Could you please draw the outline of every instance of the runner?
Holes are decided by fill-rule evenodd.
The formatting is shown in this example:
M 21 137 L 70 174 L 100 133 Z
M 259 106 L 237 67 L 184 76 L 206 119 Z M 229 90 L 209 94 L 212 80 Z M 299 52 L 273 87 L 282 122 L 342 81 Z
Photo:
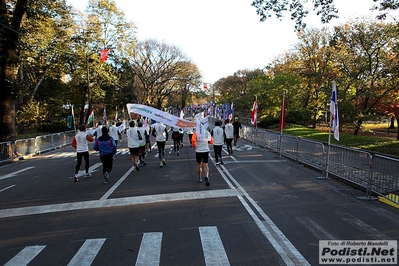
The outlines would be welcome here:
M 172 134 L 173 146 L 174 152 L 178 157 L 179 155 L 180 139 L 179 132 L 179 128 L 173 127 L 172 128 Z
M 222 160 L 222 150 L 224 142 L 224 130 L 220 127 L 221 125 L 221 121 L 217 120 L 219 121 L 215 121 L 215 126 L 213 130 L 211 132 L 211 136 L 213 137 L 214 141 L 213 145 L 216 164 L 217 165 L 224 164 Z M 219 163 L 219 159 L 220 157 L 220 161 Z
M 192 139 L 192 145 L 196 152 L 197 172 L 198 176 L 197 178 L 199 183 L 202 183 L 202 172 L 205 171 L 205 176 L 204 178 L 206 186 L 210 186 L 209 175 L 209 168 L 208 163 L 209 153 L 209 149 L 208 142 L 213 145 L 213 140 L 210 133 L 202 125 L 198 125 L 196 130 L 193 134 Z M 197 123 L 202 124 L 198 121 Z
M 145 166 L 146 164 L 145 160 L 146 150 L 146 143 L 149 135 L 146 128 L 143 127 L 143 124 L 140 120 L 140 122 L 138 122 L 138 130 L 143 139 L 139 140 L 140 145 L 139 148 L 139 166 Z
M 78 127 L 79 131 L 73 139 L 72 144 L 72 146 L 76 149 L 77 155 L 77 163 L 75 167 L 75 172 L 74 181 L 79 183 L 78 174 L 82 161 L 82 157 L 84 158 L 85 162 L 85 173 L 86 171 L 85 177 L 87 178 L 91 176 L 89 172 L 89 151 L 88 142 L 92 142 L 94 140 L 90 135 L 86 133 L 86 125 L 82 124 Z
M 238 117 L 235 117 L 235 121 L 233 122 L 234 134 L 234 146 L 237 146 L 237 142 L 240 137 L 239 134 L 240 129 L 242 129 L 242 125 L 241 124 L 238 120 Z
M 133 171 L 138 171 L 139 169 L 139 164 L 138 166 L 139 158 L 140 136 L 142 140 L 143 138 L 138 130 L 135 126 L 135 122 L 134 121 L 130 121 L 129 126 L 131 126 L 127 129 L 126 134 L 128 142 L 128 146 L 130 153 L 130 157 L 132 164 L 134 167 Z
M 157 122 L 154 126 L 152 133 L 153 136 L 157 138 L 156 139 L 158 150 L 158 154 L 160 162 L 160 168 L 161 168 L 166 165 L 165 154 L 165 146 L 166 142 L 168 139 L 168 133 L 166 129 L 166 126 L 159 122 Z
M 233 153 L 232 144 L 234 136 L 234 128 L 232 124 L 231 124 L 229 119 L 226 119 L 225 122 L 224 132 L 225 134 L 225 139 L 227 150 L 230 157 Z
M 112 170 L 113 164 L 113 156 L 115 155 L 116 151 L 116 144 L 113 138 L 109 136 L 107 127 L 103 126 L 101 130 L 102 130 L 102 134 L 101 137 L 97 138 L 97 139 L 94 144 L 93 149 L 100 152 L 99 153 L 100 157 L 103 167 L 104 182 L 105 184 L 109 182 L 109 175 Z

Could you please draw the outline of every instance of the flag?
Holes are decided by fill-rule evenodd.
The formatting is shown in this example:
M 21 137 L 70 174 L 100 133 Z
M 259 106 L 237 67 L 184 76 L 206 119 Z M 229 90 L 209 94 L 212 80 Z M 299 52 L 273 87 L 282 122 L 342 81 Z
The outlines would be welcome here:
M 114 121 L 117 121 L 118 119 L 118 110 L 116 106 L 116 112 Z
M 122 120 L 125 120 L 125 117 L 124 106 L 121 114 Z
M 106 49 L 100 50 L 100 63 L 101 63 L 107 60 L 108 58 L 108 54 L 110 49 L 108 48 Z
M 233 106 L 233 102 L 230 107 L 229 114 L 229 120 L 232 121 L 233 117 L 233 110 L 234 112 Z
M 280 132 L 281 134 L 286 125 L 286 106 L 285 93 L 283 90 L 282 101 L 280 116 Z
M 91 111 L 88 118 L 87 124 L 94 123 L 94 107 L 92 107 Z
M 208 84 L 207 83 L 203 83 L 203 87 L 204 89 L 208 89 Z
M 330 104 L 330 123 L 331 129 L 334 133 L 334 137 L 338 142 L 339 140 L 339 122 L 338 111 L 337 96 L 337 92 L 336 85 L 335 81 L 333 81 L 332 86 L 332 96 Z
M 253 107 L 251 111 L 251 124 L 255 126 L 257 125 L 257 114 L 258 110 L 257 99 L 257 97 L 254 102 Z
M 105 126 L 107 121 L 106 111 L 106 107 L 104 107 L 103 116 L 103 117 L 102 121 Z

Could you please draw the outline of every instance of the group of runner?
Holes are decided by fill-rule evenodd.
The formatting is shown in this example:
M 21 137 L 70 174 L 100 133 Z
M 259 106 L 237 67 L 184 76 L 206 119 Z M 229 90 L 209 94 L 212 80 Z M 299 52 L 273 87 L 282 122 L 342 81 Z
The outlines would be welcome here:
M 186 131 L 189 137 L 190 146 L 195 149 L 196 155 L 198 182 L 202 183 L 202 176 L 204 176 L 205 185 L 210 187 L 209 170 L 209 144 L 213 145 L 215 160 L 217 165 L 223 164 L 222 155 L 222 148 L 225 143 L 229 157 L 233 154 L 232 144 L 236 146 L 239 135 L 240 128 L 242 128 L 237 116 L 232 124 L 228 118 L 223 123 L 219 120 L 215 121 L 215 126 L 212 130 L 206 129 L 202 129 L 198 130 L 191 128 Z M 90 177 L 89 168 L 89 150 L 88 143 L 94 141 L 93 149 L 100 152 L 99 153 L 103 168 L 104 183 L 108 183 L 110 174 L 117 149 L 118 140 L 122 138 L 122 132 L 115 126 L 115 122 L 108 128 L 100 122 L 99 122 L 94 134 L 95 139 L 91 135 L 86 133 L 86 125 L 79 125 L 79 130 L 73 139 L 72 146 L 76 148 L 77 156 L 77 163 L 75 167 L 75 172 L 74 181 L 79 182 L 78 173 L 82 163 L 83 158 L 85 161 L 85 178 Z M 158 150 L 159 165 L 162 169 L 166 164 L 165 153 L 166 142 L 169 138 L 169 133 L 167 128 L 163 123 L 157 122 L 153 125 L 144 127 L 142 120 L 138 121 L 136 127 L 136 121 L 129 121 L 129 127 L 125 132 L 131 161 L 134 168 L 133 171 L 138 171 L 141 167 L 146 165 L 145 158 L 147 152 L 151 150 L 150 139 L 150 134 L 155 138 Z M 183 139 L 184 133 L 183 129 L 175 128 L 171 128 L 174 151 L 178 157 L 180 153 L 180 149 L 183 145 Z

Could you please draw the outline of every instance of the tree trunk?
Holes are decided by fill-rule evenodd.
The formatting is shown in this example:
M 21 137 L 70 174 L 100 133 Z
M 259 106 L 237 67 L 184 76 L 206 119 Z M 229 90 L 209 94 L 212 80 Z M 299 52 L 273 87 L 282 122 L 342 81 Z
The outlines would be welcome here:
M 9 141 L 15 141 L 16 137 L 15 104 L 16 100 L 14 90 L 16 89 L 14 83 L 16 79 L 17 71 L 16 71 L 17 60 L 15 52 L 19 40 L 20 34 L 19 32 L 22 18 L 26 12 L 27 4 L 28 0 L 19 0 L 15 3 L 15 7 L 11 17 L 5 6 L 5 1 L 1 1 L 0 18 L 1 22 L 11 21 L 7 26 L 3 26 L 3 34 L 0 49 L 0 142 Z
M 396 118 L 397 122 L 398 126 L 397 124 L 398 129 L 397 134 L 397 140 L 399 140 L 399 117 Z
M 354 135 L 358 135 L 359 132 L 362 124 L 362 119 L 359 119 L 357 122 L 357 124 L 355 128 Z
M 393 129 L 395 128 L 394 125 L 395 117 L 392 117 L 391 120 L 390 127 L 388 128 Z

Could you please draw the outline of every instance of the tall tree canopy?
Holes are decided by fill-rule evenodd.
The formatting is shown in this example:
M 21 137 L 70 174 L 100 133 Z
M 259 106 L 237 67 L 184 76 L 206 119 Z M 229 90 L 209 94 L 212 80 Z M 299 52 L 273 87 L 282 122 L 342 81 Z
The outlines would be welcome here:
M 256 13 L 261 17 L 260 21 L 264 21 L 274 15 L 278 18 L 283 18 L 286 11 L 290 12 L 291 19 L 295 21 L 295 28 L 298 32 L 307 26 L 304 20 L 309 13 L 307 0 L 253 0 L 252 4 L 256 9 Z M 322 23 L 327 23 L 334 18 L 338 18 L 338 9 L 334 5 L 334 0 L 313 0 L 313 9 L 320 18 Z M 377 17 L 381 18 L 385 18 L 388 11 L 398 9 L 399 5 L 399 0 L 372 0 L 378 4 L 369 8 L 382 11 Z

